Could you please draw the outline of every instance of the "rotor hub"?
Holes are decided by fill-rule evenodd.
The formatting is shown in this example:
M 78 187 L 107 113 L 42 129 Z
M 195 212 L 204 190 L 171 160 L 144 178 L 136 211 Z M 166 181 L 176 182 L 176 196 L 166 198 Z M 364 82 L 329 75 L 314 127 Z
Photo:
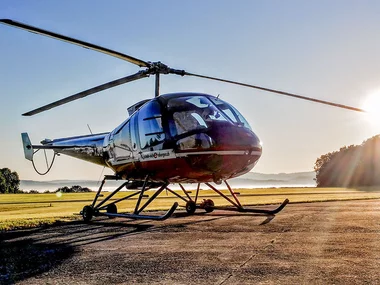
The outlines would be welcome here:
M 181 70 L 173 69 L 164 64 L 159 61 L 157 62 L 148 62 L 149 66 L 147 70 L 148 73 L 151 74 L 175 74 L 179 75 L 184 76 L 186 72 L 183 70 Z

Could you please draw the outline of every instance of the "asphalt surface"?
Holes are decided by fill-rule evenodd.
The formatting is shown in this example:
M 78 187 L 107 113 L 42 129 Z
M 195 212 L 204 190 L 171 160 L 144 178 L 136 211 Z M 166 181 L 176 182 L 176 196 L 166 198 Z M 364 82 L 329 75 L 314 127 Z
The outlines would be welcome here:
M 134 221 L 119 219 L 97 218 L 90 224 L 76 222 L 45 228 L 15 231 L 0 234 L 0 284 L 204 284 L 380 284 L 380 200 L 361 201 L 328 202 L 297 204 L 290 204 L 273 219 L 257 215 L 218 211 L 206 214 L 200 212 L 192 216 L 188 216 L 181 212 L 164 222 L 153 221 Z

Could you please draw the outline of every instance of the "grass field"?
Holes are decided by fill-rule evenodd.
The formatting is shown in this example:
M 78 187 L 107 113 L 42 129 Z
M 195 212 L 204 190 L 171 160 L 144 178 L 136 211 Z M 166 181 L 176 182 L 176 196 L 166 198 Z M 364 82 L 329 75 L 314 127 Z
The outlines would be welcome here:
M 21 228 L 33 227 L 71 220 L 80 219 L 79 213 L 84 205 L 90 205 L 96 193 L 74 193 L 58 195 L 54 194 L 0 194 L 0 231 Z M 368 199 L 380 199 L 380 187 L 374 188 L 285 188 L 239 189 L 235 191 L 240 193 L 239 198 L 243 205 L 252 205 L 273 204 L 282 202 L 285 198 L 289 199 L 291 203 L 337 200 Z M 160 195 L 148 208 L 148 210 L 157 210 L 168 209 L 176 200 L 182 206 L 184 206 L 184 202 L 170 193 L 168 194 L 164 191 Z M 200 200 L 207 197 L 211 198 L 217 206 L 228 205 L 228 202 L 211 190 L 201 190 L 199 202 Z M 124 211 L 131 211 L 134 207 L 136 199 L 131 199 L 118 204 L 119 212 Z M 127 192 L 120 192 L 111 199 L 114 200 L 126 196 Z M 152 194 L 152 191 L 147 191 L 148 196 Z M 196 191 L 192 191 L 190 195 L 194 195 Z M 222 192 L 226 193 L 229 191 L 224 190 Z

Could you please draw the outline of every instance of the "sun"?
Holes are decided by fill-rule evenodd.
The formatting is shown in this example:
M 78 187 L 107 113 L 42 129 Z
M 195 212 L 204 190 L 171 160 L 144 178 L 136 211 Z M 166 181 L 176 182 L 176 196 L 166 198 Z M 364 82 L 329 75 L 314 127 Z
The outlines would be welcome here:
M 373 93 L 369 95 L 363 104 L 363 109 L 368 112 L 369 118 L 371 122 L 375 123 L 380 125 L 380 90 L 379 92 Z

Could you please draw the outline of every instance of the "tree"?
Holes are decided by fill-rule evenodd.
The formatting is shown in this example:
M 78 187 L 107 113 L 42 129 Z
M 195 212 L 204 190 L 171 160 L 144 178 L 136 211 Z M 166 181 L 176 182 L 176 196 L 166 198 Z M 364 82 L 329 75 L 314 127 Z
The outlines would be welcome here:
M 337 151 L 323 155 L 316 160 L 314 168 L 316 172 L 316 181 L 318 187 L 339 187 L 362 186 L 369 186 L 380 185 L 380 135 L 371 138 L 365 141 L 360 145 L 353 145 L 346 147 L 346 146 Z
M 5 179 L 3 175 L 0 172 L 0 193 L 7 193 L 8 191 L 8 187 Z
M 0 193 L 17 193 L 21 190 L 19 190 L 20 180 L 18 175 L 17 172 L 12 172 L 10 169 L 6 168 L 2 168 L 1 170 L 0 168 Z

